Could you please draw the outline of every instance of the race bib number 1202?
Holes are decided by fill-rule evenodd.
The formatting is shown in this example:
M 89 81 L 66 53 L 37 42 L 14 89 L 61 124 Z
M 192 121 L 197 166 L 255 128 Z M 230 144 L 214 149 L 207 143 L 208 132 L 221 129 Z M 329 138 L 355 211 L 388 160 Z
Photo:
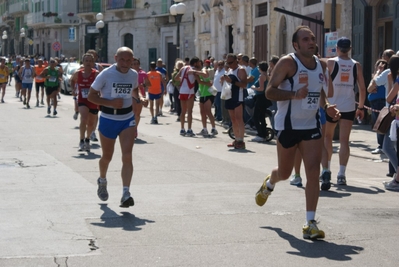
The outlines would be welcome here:
M 112 88 L 111 97 L 114 98 L 128 98 L 132 97 L 132 94 L 133 86 L 131 83 L 127 83 L 113 82 L 112 84 Z

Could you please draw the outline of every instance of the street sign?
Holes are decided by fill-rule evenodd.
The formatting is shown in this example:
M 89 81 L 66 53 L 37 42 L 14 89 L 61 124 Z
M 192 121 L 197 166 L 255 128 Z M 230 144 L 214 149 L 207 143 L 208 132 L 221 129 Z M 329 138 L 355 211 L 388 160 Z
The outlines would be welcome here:
M 32 39 L 29 39 L 28 43 L 30 44 L 28 45 L 33 45 L 33 43 L 34 43 Z
M 52 49 L 55 51 L 60 51 L 61 49 L 61 44 L 57 41 L 52 44 Z
M 325 53 L 324 57 L 330 58 L 331 57 L 335 57 L 336 55 L 336 46 L 338 38 L 338 32 L 328 32 L 330 33 L 325 33 L 325 43 L 324 41 L 325 47 Z

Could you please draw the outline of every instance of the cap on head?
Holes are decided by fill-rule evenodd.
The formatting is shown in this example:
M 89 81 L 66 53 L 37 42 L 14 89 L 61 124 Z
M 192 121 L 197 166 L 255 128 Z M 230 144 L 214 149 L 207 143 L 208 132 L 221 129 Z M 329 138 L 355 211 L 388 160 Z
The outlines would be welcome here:
M 349 49 L 351 46 L 351 41 L 346 37 L 342 37 L 338 39 L 337 43 L 337 47 L 345 49 Z
M 205 60 L 205 63 L 210 64 L 212 62 L 209 60 Z

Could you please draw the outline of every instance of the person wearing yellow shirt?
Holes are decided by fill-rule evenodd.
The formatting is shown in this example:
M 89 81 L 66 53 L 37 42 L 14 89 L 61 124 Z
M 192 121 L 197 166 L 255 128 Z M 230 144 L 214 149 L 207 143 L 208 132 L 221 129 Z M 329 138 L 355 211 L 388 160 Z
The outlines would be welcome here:
M 0 60 L 0 81 L 1 99 L 1 103 L 4 103 L 4 98 L 6 90 L 7 82 L 8 82 L 9 70 L 7 66 L 5 64 L 5 60 L 6 59 L 2 58 Z

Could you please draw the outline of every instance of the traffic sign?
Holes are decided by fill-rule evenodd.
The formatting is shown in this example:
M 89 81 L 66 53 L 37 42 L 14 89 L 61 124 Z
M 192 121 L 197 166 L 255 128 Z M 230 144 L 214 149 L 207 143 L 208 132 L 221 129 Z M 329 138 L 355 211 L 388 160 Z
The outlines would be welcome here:
M 61 46 L 60 42 L 57 41 L 52 44 L 52 49 L 55 51 L 60 51 L 61 50 Z

